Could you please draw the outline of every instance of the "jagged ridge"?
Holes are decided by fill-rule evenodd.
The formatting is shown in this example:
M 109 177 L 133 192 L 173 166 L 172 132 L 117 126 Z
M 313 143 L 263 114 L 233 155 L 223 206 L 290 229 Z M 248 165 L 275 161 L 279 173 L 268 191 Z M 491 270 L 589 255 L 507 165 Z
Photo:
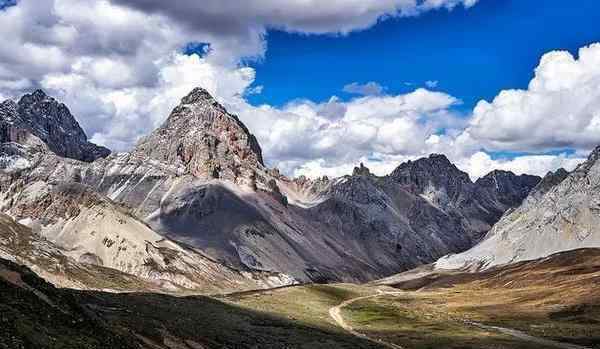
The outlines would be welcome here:
M 4 143 L 11 142 L 20 143 L 24 141 L 27 133 L 30 133 L 45 143 L 51 151 L 60 156 L 90 162 L 99 158 L 108 156 L 110 152 L 107 148 L 101 147 L 89 142 L 85 133 L 65 105 L 48 96 L 41 89 L 25 95 L 16 103 L 10 100 L 3 102 L 0 106 L 0 142 Z

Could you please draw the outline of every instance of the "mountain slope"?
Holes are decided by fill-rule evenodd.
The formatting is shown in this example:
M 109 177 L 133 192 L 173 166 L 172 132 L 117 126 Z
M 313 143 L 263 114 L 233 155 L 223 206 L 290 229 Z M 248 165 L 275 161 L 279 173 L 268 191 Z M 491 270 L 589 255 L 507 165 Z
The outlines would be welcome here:
M 493 266 L 540 258 L 558 252 L 587 247 L 600 247 L 600 231 L 598 227 L 600 223 L 600 195 L 598 189 L 600 185 L 600 146 L 592 152 L 586 161 L 569 174 L 562 170 L 547 175 L 520 207 L 505 216 L 496 224 L 483 241 L 468 251 L 457 255 L 451 255 L 440 259 L 435 265 L 440 268 L 449 269 L 468 267 L 478 269 L 484 269 Z
M 81 263 L 70 257 L 65 255 L 59 247 L 35 233 L 29 228 L 16 222 L 12 218 L 0 213 L 0 258 L 4 258 L 20 264 L 26 265 L 46 280 L 61 287 L 67 287 L 81 289 L 87 288 L 120 291 L 139 291 L 143 290 L 152 291 L 160 291 L 159 287 L 141 278 L 112 269 L 99 266 L 93 264 Z
M 92 349 L 111 348 L 122 349 L 135 348 L 148 349 L 203 348 L 207 349 L 228 348 L 352 348 L 375 349 L 381 346 L 317 324 L 308 323 L 202 296 L 180 297 L 146 293 L 111 293 L 58 289 L 43 280 L 26 268 L 0 258 L 0 349 L 54 348 L 88 348 Z
M 44 244 L 45 248 L 27 249 L 20 245 L 11 245 L 4 248 L 5 255 L 25 254 L 20 261 L 33 268 L 42 268 L 50 264 L 51 260 L 36 261 L 37 249 L 52 254 L 57 258 L 70 257 L 73 264 L 96 266 L 118 270 L 144 280 L 140 289 L 145 287 L 165 291 L 179 291 L 194 290 L 198 292 L 211 293 L 279 286 L 293 282 L 292 278 L 275 273 L 245 272 L 226 267 L 192 248 L 167 239 L 153 231 L 145 224 L 135 218 L 124 209 L 85 185 L 78 183 L 49 183 L 36 181 L 14 196 L 3 199 L 15 203 L 10 210 L 13 215 L 27 218 L 22 222 L 31 226 L 35 231 L 24 233 L 28 228 L 21 226 L 21 237 L 30 236 L 33 241 L 30 245 Z M 59 285 L 73 287 L 72 282 L 79 288 L 97 288 L 96 284 L 86 279 L 73 276 L 68 281 L 61 278 L 48 278 Z M 0 228 L 3 233 L 13 230 L 6 221 Z M 17 181 L 13 187 L 21 185 Z

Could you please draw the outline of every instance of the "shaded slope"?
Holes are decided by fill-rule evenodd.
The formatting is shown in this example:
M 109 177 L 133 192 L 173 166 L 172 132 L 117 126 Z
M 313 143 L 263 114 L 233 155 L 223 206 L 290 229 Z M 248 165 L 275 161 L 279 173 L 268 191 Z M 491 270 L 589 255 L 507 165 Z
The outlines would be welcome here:
M 193 348 L 335 348 L 381 348 L 381 346 L 338 332 L 264 313 L 247 309 L 206 297 L 177 297 L 155 294 L 118 294 L 57 289 L 44 281 L 27 269 L 0 258 L 0 325 L 0 348 L 150 348 L 154 349 Z

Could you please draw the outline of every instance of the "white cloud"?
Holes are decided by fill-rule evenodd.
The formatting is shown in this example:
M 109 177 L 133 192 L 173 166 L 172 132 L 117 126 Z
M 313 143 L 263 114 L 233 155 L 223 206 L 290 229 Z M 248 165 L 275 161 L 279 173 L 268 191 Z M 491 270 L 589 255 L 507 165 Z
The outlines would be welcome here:
M 364 96 L 371 95 L 379 95 L 383 92 L 384 88 L 379 84 L 375 82 L 369 82 L 365 84 L 361 84 L 354 82 L 343 87 L 343 91 L 351 94 L 366 95 Z
M 269 28 L 308 33 L 345 33 L 366 28 L 389 16 L 409 16 L 433 9 L 473 6 L 476 0 L 376 0 L 334 0 L 315 6 L 315 1 L 287 1 L 284 7 L 280 1 L 212 1 L 195 2 L 179 0 L 168 2 L 139 0 L 21 0 L 18 5 L 0 11 L 0 98 L 15 97 L 36 87 L 42 87 L 68 105 L 92 139 L 117 151 L 124 150 L 161 123 L 180 99 L 194 87 L 201 85 L 241 118 L 258 137 L 268 162 L 290 174 L 335 175 L 349 173 L 356 164 L 363 161 L 374 173 L 387 174 L 401 162 L 434 152 L 446 154 L 475 177 L 494 167 L 537 173 L 559 166 L 571 167 L 575 159 L 565 156 L 531 156 L 508 160 L 493 160 L 480 149 L 542 150 L 562 145 L 585 149 L 599 141 L 597 136 L 600 125 L 598 75 L 598 46 L 583 49 L 578 60 L 565 53 L 551 53 L 543 58 L 528 91 L 503 91 L 493 103 L 480 102 L 472 120 L 451 111 L 459 100 L 447 94 L 423 89 L 400 95 L 385 95 L 382 87 L 373 82 L 347 85 L 344 89 L 364 96 L 345 101 L 333 96 L 323 104 L 301 99 L 279 108 L 269 105 L 251 106 L 244 96 L 262 92 L 264 86 L 254 86 L 255 70 L 238 65 L 244 56 L 262 57 L 266 47 L 264 35 Z M 189 42 L 210 42 L 210 50 L 200 55 L 185 56 L 179 52 Z M 438 82 L 429 80 L 425 85 L 434 89 Z
M 254 70 L 238 66 L 240 61 L 245 57 L 261 57 L 265 50 L 264 34 L 267 28 L 274 27 L 295 31 L 342 33 L 370 26 L 384 15 L 406 15 L 463 2 L 454 0 L 445 1 L 427 9 L 421 9 L 411 0 L 391 0 L 351 3 L 334 1 L 316 6 L 310 1 L 288 1 L 284 7 L 280 1 L 205 1 L 201 2 L 177 1 L 172 2 L 97 0 L 21 0 L 17 5 L 0 11 L 0 36 L 4 39 L 0 49 L 0 95 L 15 98 L 39 86 L 68 103 L 88 134 L 95 140 L 116 150 L 124 150 L 167 116 L 171 107 L 194 86 L 204 86 L 224 103 L 244 109 L 243 95 L 261 93 L 263 86 L 249 87 L 254 79 Z M 201 57 L 184 57 L 178 52 L 190 42 L 210 42 L 210 50 Z M 320 106 L 322 115 L 339 115 L 338 106 L 333 102 Z
M 180 99 L 197 86 L 202 86 L 224 103 L 233 104 L 245 103 L 240 96 L 254 80 L 254 70 L 250 68 L 229 68 L 211 64 L 208 59 L 194 55 L 188 56 L 175 53 L 156 63 L 157 81 L 155 85 L 150 87 L 138 86 L 115 89 L 95 82 L 95 76 L 76 71 L 66 74 L 49 74 L 40 82 L 44 88 L 50 91 L 69 106 L 74 115 L 94 116 L 79 119 L 86 130 L 94 130 L 88 133 L 92 140 L 116 150 L 125 150 L 131 147 L 139 137 L 144 136 L 160 125 Z
M 488 150 L 544 151 L 564 148 L 589 149 L 600 142 L 600 43 L 579 49 L 578 60 L 566 51 L 554 51 L 544 55 L 535 71 L 535 76 L 531 81 L 527 90 L 505 90 L 500 92 L 492 102 L 480 101 L 474 110 L 474 116 L 465 134 L 480 143 Z
M 492 159 L 491 156 L 483 152 L 477 152 L 467 158 L 457 160 L 457 166 L 468 173 L 473 180 L 483 176 L 491 171 L 495 169 L 500 169 L 514 172 L 516 174 L 528 174 L 542 176 L 549 172 L 562 167 L 569 171 L 573 170 L 578 164 L 586 159 L 575 156 L 569 156 L 565 154 L 553 155 L 529 155 L 519 156 L 512 159 Z
M 327 102 L 319 104 L 308 101 L 297 101 L 280 108 L 267 105 L 256 107 L 245 104 L 238 105 L 236 111 L 240 117 L 256 135 L 263 148 L 266 160 L 269 164 L 279 166 L 285 173 L 318 173 L 317 168 L 322 168 L 325 174 L 332 174 L 340 168 L 351 168 L 367 155 L 377 167 L 393 168 L 391 164 L 399 165 L 396 160 L 417 155 L 427 155 L 426 151 L 435 147 L 430 141 L 440 130 L 462 125 L 458 116 L 447 109 L 461 101 L 444 93 L 419 89 L 410 93 L 392 96 L 369 96 L 356 98 L 345 102 L 334 97 Z M 301 166 L 306 170 L 297 172 Z

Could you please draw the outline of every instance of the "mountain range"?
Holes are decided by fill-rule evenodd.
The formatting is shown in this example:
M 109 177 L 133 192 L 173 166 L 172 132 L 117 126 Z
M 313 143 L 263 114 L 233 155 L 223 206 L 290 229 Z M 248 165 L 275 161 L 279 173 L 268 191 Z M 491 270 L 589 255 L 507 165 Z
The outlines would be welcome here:
M 92 144 L 66 106 L 39 90 L 24 96 L 18 102 L 6 101 L 0 105 L 1 144 L 0 207 L 12 229 L 28 231 L 30 248 L 18 252 L 18 260 L 36 270 L 44 270 L 50 279 L 60 285 L 76 285 L 81 288 L 99 288 L 99 283 L 63 272 L 60 276 L 48 266 L 51 262 L 37 257 L 46 248 L 78 268 L 109 268 L 128 276 L 139 278 L 158 289 L 181 292 L 192 290 L 206 292 L 269 287 L 308 282 L 365 282 L 430 263 L 445 255 L 464 251 L 475 245 L 508 210 L 517 207 L 540 181 L 539 177 L 495 170 L 474 182 L 443 155 L 438 154 L 401 164 L 388 176 L 375 176 L 362 164 L 350 175 L 337 178 L 289 178 L 266 166 L 259 142 L 235 115 L 231 114 L 204 89 L 196 88 L 183 98 L 161 126 L 144 138 L 129 152 L 112 154 L 105 148 Z M 7 244 L 2 246 L 3 255 L 16 257 L 17 253 Z
M 67 107 L 40 90 L 0 105 L 0 348 L 283 348 L 577 348 L 596 348 L 600 342 L 597 286 L 600 279 L 599 225 L 600 147 L 572 172 L 561 169 L 540 177 L 493 170 L 475 181 L 439 153 L 401 164 L 388 175 L 377 176 L 361 163 L 348 175 L 337 178 L 289 178 L 267 164 L 259 142 L 236 116 L 230 113 L 205 90 L 197 87 L 181 100 L 162 124 L 127 153 L 115 153 L 91 143 Z

